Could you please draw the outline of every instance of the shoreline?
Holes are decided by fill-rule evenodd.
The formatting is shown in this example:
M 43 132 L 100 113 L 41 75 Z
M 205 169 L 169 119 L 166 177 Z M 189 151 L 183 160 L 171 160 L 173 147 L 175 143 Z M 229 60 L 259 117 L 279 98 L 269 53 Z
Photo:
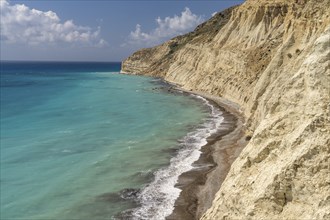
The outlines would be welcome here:
M 221 128 L 218 132 L 207 139 L 207 144 L 202 147 L 200 151 L 202 152 L 198 160 L 192 164 L 195 168 L 180 175 L 176 187 L 182 190 L 178 198 L 176 199 L 173 212 L 168 217 L 167 215 L 166 220 L 186 220 L 199 219 L 211 206 L 216 194 L 230 169 L 231 165 L 248 142 L 247 137 L 245 137 L 244 117 L 242 115 L 238 105 L 222 98 L 204 93 L 195 91 L 188 91 L 181 88 L 176 85 L 173 89 L 177 89 L 186 93 L 200 96 L 206 99 L 215 107 L 220 109 L 224 118 Z
M 177 182 L 174 187 L 181 190 L 180 194 L 175 200 L 172 212 L 163 219 L 169 220 L 188 220 L 199 219 L 211 206 L 216 194 L 219 190 L 233 162 L 239 155 L 242 150 L 247 144 L 249 139 L 245 132 L 244 119 L 240 106 L 226 99 L 220 97 L 197 91 L 183 89 L 180 85 L 167 81 L 160 77 L 151 77 L 159 80 L 157 83 L 166 87 L 160 89 L 172 94 L 179 93 L 189 96 L 194 95 L 199 96 L 207 100 L 207 102 L 222 113 L 223 120 L 218 130 L 206 139 L 206 144 L 199 149 L 201 153 L 198 159 L 191 164 L 193 168 L 179 175 Z

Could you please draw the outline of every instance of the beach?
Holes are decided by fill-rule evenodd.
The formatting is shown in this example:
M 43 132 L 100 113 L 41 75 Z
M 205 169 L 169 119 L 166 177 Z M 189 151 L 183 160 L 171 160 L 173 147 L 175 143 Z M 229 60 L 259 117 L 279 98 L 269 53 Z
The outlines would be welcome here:
M 245 136 L 244 119 L 238 106 L 222 98 L 195 91 L 182 91 L 187 92 L 204 97 L 212 104 L 223 112 L 224 120 L 221 127 L 218 132 L 207 139 L 208 143 L 202 147 L 201 151 L 202 153 L 199 159 L 195 162 L 193 164 L 194 169 L 180 175 L 178 182 L 176 186 L 182 190 L 179 197 L 176 201 L 174 210 L 171 215 L 166 218 L 168 220 L 174 220 L 179 219 L 184 220 L 199 219 L 211 205 L 216 193 L 219 189 L 227 174 L 232 164 L 246 145 L 249 138 Z

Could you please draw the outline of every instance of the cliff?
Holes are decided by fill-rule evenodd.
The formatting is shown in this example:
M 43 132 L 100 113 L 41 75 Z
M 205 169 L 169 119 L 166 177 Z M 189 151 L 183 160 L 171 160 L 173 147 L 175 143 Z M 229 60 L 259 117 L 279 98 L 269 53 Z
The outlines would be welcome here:
M 159 46 L 138 51 L 124 61 L 122 67 L 123 71 L 134 74 L 142 74 L 162 77 L 167 81 L 176 83 L 189 90 L 196 90 L 223 97 L 239 104 L 246 119 L 246 124 L 251 140 L 233 164 L 213 202 L 212 207 L 201 217 L 204 219 L 330 219 L 330 6 L 330 0 L 248 0 L 243 4 L 217 14 L 208 21 L 198 26 L 194 32 L 175 38 Z

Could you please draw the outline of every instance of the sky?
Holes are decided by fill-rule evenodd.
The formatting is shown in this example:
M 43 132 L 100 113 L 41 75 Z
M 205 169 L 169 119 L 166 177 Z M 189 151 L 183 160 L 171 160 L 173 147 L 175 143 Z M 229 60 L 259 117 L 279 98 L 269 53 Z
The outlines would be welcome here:
M 107 0 L 27 0 L 23 1 L 9 0 L 0 0 L 0 6 L 1 10 L 0 19 L 0 60 L 65 61 L 121 61 L 138 49 L 157 45 L 179 35 L 190 32 L 199 24 L 207 20 L 216 12 L 221 11 L 233 5 L 241 4 L 244 0 L 160 0 L 156 1 L 148 0 L 143 1 L 137 0 L 123 0 L 119 1 Z

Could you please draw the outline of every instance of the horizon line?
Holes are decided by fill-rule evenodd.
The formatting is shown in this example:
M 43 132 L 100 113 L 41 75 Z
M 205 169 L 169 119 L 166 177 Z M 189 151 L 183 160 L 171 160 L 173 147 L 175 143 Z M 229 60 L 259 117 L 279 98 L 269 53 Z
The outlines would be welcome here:
M 0 60 L 0 62 L 63 62 L 80 63 L 84 63 L 82 62 L 89 63 L 122 63 L 122 61 L 83 61 L 85 60 L 78 61 L 62 60 Z

